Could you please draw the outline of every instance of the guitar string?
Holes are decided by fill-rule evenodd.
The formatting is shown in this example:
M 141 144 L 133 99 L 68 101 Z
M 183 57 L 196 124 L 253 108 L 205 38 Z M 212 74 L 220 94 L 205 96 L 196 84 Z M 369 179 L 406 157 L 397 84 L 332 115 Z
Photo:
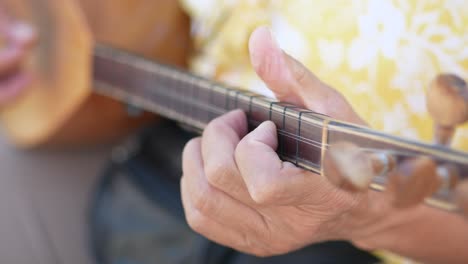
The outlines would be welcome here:
M 152 75 L 148 80 L 149 81 L 153 80 L 157 82 L 162 82 L 167 84 L 166 87 L 182 86 L 191 87 L 191 90 L 208 91 L 211 95 L 215 89 L 223 91 L 221 95 L 226 97 L 226 102 L 229 102 L 229 93 L 233 90 L 242 90 L 242 94 L 245 96 L 250 97 L 250 102 L 252 102 L 252 98 L 258 96 L 248 96 L 249 92 L 241 89 L 234 88 L 230 88 L 218 83 L 215 83 L 200 76 L 193 75 L 167 66 L 151 64 L 141 61 L 136 60 L 128 54 L 116 54 L 112 53 L 104 53 L 100 55 L 107 60 L 111 60 L 131 69 L 136 68 Z M 398 151 L 400 155 L 403 154 L 412 156 L 421 155 L 414 152 L 407 152 Z M 334 131 L 335 127 L 327 127 L 328 131 Z M 309 123 L 307 124 L 317 127 L 322 127 L 318 125 Z M 268 101 L 268 98 L 261 96 L 265 102 Z M 237 91 L 236 96 L 236 105 L 239 94 Z M 296 140 L 302 140 L 303 138 L 296 136 Z M 210 111 L 208 108 L 208 113 L 213 113 L 216 109 Z M 200 103 L 192 99 L 195 105 Z M 250 103 L 248 108 L 253 107 Z M 168 95 L 160 94 L 160 96 L 166 96 Z M 291 118 L 298 120 L 295 116 Z M 322 143 L 320 141 L 320 147 L 322 147 Z M 189 96 L 189 104 L 191 98 Z M 222 115 L 225 112 L 221 111 Z M 381 152 L 384 150 L 378 150 Z
M 196 90 L 199 92 L 204 91 L 209 93 L 210 97 L 210 102 L 214 93 L 216 92 L 223 97 L 225 97 L 225 109 L 229 104 L 230 100 L 229 96 L 231 91 L 235 91 L 235 103 L 237 107 L 239 94 L 242 94 L 248 98 L 250 102 L 248 106 L 250 113 L 252 108 L 252 99 L 255 98 L 262 100 L 264 102 L 270 103 L 269 116 L 272 117 L 272 104 L 277 103 L 269 101 L 269 98 L 261 96 L 251 96 L 251 92 L 239 89 L 231 88 L 221 85 L 212 83 L 202 78 L 178 72 L 172 71 L 163 67 L 157 67 L 159 68 L 150 70 L 144 66 L 143 69 L 148 70 L 148 73 L 156 74 L 159 75 L 149 79 L 150 82 L 153 78 L 155 82 L 166 83 L 166 93 L 158 91 L 164 89 L 145 89 L 151 93 L 156 94 L 160 97 L 166 97 L 184 102 L 189 103 L 193 110 L 194 105 L 205 110 L 209 114 L 215 113 L 224 114 L 226 109 L 219 110 L 219 108 L 215 107 L 211 110 L 202 102 L 195 98 L 189 96 L 185 99 L 180 100 L 181 93 L 173 95 L 170 91 L 182 86 L 191 87 L 191 89 L 184 89 L 188 92 Z M 310 122 L 306 125 L 314 127 L 322 128 L 322 126 Z M 289 116 L 290 120 L 304 121 L 299 118 L 294 116 Z M 328 131 L 335 131 L 338 129 L 332 126 L 327 126 Z M 300 136 L 294 136 L 298 140 L 311 140 Z M 400 154 L 415 156 L 415 153 L 402 153 L 400 150 Z M 316 141 L 315 144 L 323 146 L 322 142 Z M 124 59 L 123 65 L 128 66 Z M 311 115 L 319 115 L 321 114 L 315 113 Z M 220 89 L 225 92 L 219 92 Z M 261 107 L 266 111 L 265 107 Z M 299 116 L 303 113 L 299 112 Z M 172 87 L 174 89 L 167 89 Z M 215 91 L 216 88 L 219 91 Z M 381 152 L 384 150 L 378 150 Z M 156 86 L 155 88 L 160 88 Z
M 163 94 L 159 93 L 155 93 L 155 90 L 152 90 L 153 95 L 156 95 L 160 97 L 168 97 L 174 101 L 178 101 L 186 104 L 180 104 L 184 107 L 190 107 L 195 108 L 194 106 L 198 107 L 197 112 L 199 112 L 200 108 L 205 111 L 206 114 L 215 114 L 220 115 L 225 114 L 230 111 L 216 106 L 207 105 L 200 101 L 190 97 L 176 96 L 170 93 Z M 324 147 L 329 148 L 330 144 L 315 140 L 292 133 L 280 128 L 276 128 L 279 135 L 282 135 L 295 140 L 302 143 L 321 149 Z M 362 150 L 373 153 L 384 153 L 401 156 L 413 157 L 418 155 L 415 153 L 405 152 L 393 150 L 377 150 L 373 148 L 366 148 L 360 147 Z M 303 122 L 310 126 L 322 129 L 321 125 L 314 124 L 301 119 L 301 122 Z M 290 119 L 294 121 L 299 121 L 299 118 L 289 115 Z M 258 123 L 253 125 L 257 126 L 266 121 L 269 121 L 267 119 L 263 121 L 258 121 Z M 165 106 L 161 104 L 164 107 L 170 110 L 174 110 L 173 108 Z M 197 120 L 192 117 L 185 118 L 185 119 Z M 335 129 L 329 126 L 328 130 L 332 131 Z M 252 120 L 247 120 L 251 123 L 256 121 L 251 119 Z M 275 112 L 278 114 L 283 115 L 281 112 Z M 186 120 L 182 120 L 188 123 L 191 122 Z M 269 110 L 264 108 L 267 112 Z

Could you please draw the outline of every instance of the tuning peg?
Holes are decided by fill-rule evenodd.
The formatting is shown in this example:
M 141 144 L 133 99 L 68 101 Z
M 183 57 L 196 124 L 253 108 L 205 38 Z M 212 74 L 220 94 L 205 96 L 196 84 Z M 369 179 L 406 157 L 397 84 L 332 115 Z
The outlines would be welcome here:
M 468 217 L 468 180 L 463 181 L 457 185 L 455 194 L 456 198 L 456 203 L 457 201 L 458 206 L 463 214 Z
M 458 76 L 451 74 L 440 74 L 431 82 L 426 94 L 427 99 L 426 104 L 429 112 L 435 122 L 435 142 L 444 145 L 450 145 L 456 126 L 460 125 L 468 120 L 468 90 L 466 82 Z
M 325 153 L 323 160 L 323 174 L 336 186 L 349 191 L 363 191 L 367 190 L 374 176 L 384 174 L 393 169 L 395 165 L 394 159 L 385 154 L 372 154 L 364 151 L 360 148 L 353 144 L 348 142 L 340 142 L 330 146 Z
M 437 168 L 437 164 L 431 159 L 424 157 L 420 157 L 414 159 L 403 161 L 389 177 L 389 182 L 390 188 L 395 191 L 394 206 L 398 208 L 407 208 L 419 204 L 427 197 L 436 191 L 440 187 L 442 183 L 441 179 L 438 175 Z
M 366 153 L 365 153 L 352 143 L 344 142 L 340 142 L 329 147 L 325 153 L 323 164 L 323 173 L 334 185 L 346 190 L 353 191 L 357 191 L 367 189 L 374 175 L 373 174 L 372 164 L 371 160 Z
M 442 164 L 444 165 L 439 165 L 437 168 L 437 175 L 441 181 L 441 185 L 440 188 L 446 190 L 453 191 L 457 185 L 459 180 L 459 173 L 457 169 L 454 165 L 446 164 Z

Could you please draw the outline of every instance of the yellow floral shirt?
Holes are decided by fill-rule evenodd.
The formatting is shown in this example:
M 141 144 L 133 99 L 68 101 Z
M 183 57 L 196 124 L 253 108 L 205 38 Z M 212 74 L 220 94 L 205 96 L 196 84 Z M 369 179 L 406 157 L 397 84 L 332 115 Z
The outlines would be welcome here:
M 261 25 L 270 25 L 283 49 L 303 63 L 321 79 L 342 92 L 362 117 L 374 128 L 396 135 L 429 142 L 433 138 L 433 122 L 425 108 L 425 90 L 431 80 L 438 74 L 444 72 L 455 73 L 466 80 L 468 76 L 468 0 L 413 0 L 409 1 L 399 0 L 329 0 L 323 1 L 299 0 L 181 0 L 193 19 L 193 33 L 197 50 L 192 62 L 192 69 L 200 74 L 267 95 L 272 95 L 255 74 L 249 63 L 248 50 L 248 38 L 253 29 Z M 458 129 L 453 142 L 455 148 L 468 151 L 468 124 Z M 387 253 L 388 263 L 409 263 L 391 259 Z

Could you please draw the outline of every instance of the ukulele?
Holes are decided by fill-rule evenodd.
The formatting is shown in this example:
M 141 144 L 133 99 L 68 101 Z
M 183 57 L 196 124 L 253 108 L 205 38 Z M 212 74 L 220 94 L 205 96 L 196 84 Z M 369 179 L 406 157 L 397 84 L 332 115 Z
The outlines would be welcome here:
M 427 104 L 429 112 L 436 122 L 433 144 L 425 143 L 394 136 L 365 127 L 343 122 L 315 112 L 226 85 L 192 74 L 178 65 L 155 60 L 105 41 L 92 42 L 90 30 L 82 18 L 81 9 L 71 1 L 57 0 L 30 0 L 29 11 L 41 21 L 46 36 L 42 41 L 47 50 L 46 55 L 52 55 L 54 67 L 42 67 L 52 61 L 37 53 L 35 68 L 47 82 L 33 89 L 16 103 L 2 109 L 1 118 L 11 138 L 18 146 L 33 147 L 57 138 L 67 123 L 83 125 L 72 117 L 77 117 L 91 96 L 114 99 L 114 104 L 123 107 L 118 111 L 124 111 L 128 105 L 180 123 L 188 129 L 201 132 L 211 120 L 233 109 L 241 109 L 247 114 L 250 131 L 268 119 L 276 124 L 279 144 L 277 150 L 279 157 L 304 169 L 327 177 L 335 185 L 350 191 L 361 191 L 369 188 L 384 192 L 391 188 L 398 194 L 393 202 L 396 207 L 407 208 L 424 202 L 430 206 L 456 213 L 468 213 L 468 154 L 450 148 L 450 140 L 457 126 L 468 120 L 468 89 L 465 81 L 453 74 L 442 74 L 436 77 L 427 90 Z M 94 108 L 95 112 L 86 111 L 99 122 L 106 122 L 105 115 L 101 117 L 98 108 Z M 50 38 L 46 37 L 52 25 L 57 25 Z M 141 117 L 129 117 L 140 121 Z M 83 127 L 92 131 L 94 127 Z

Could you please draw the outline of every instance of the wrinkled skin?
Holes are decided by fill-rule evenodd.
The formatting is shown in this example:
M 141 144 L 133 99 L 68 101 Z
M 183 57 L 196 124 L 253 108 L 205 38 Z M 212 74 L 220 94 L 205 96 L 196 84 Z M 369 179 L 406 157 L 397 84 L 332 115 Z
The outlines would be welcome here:
M 210 122 L 202 136 L 192 140 L 186 145 L 183 155 L 183 176 L 181 180 L 182 198 L 188 224 L 197 232 L 218 243 L 258 256 L 270 256 L 286 253 L 313 243 L 336 239 L 347 240 L 364 249 L 384 248 L 419 259 L 445 263 L 461 263 L 468 259 L 467 254 L 453 254 L 468 242 L 468 227 L 462 218 L 421 205 L 404 210 L 392 207 L 392 202 L 395 192 L 390 189 L 383 193 L 371 191 L 352 193 L 339 189 L 321 176 L 298 168 L 288 162 L 281 161 L 275 151 L 278 145 L 275 125 L 268 120 L 248 134 L 245 113 L 236 109 Z M 260 27 L 251 34 L 249 45 L 251 62 L 257 74 L 274 93 L 280 101 L 289 102 L 344 121 L 366 125 L 340 93 L 323 83 L 300 63 L 283 52 L 278 46 L 267 27 Z M 434 227 L 451 222 L 457 228 L 447 227 L 441 230 Z M 455 241 L 442 250 L 433 245 Z M 441 252 L 448 248 L 450 252 Z

